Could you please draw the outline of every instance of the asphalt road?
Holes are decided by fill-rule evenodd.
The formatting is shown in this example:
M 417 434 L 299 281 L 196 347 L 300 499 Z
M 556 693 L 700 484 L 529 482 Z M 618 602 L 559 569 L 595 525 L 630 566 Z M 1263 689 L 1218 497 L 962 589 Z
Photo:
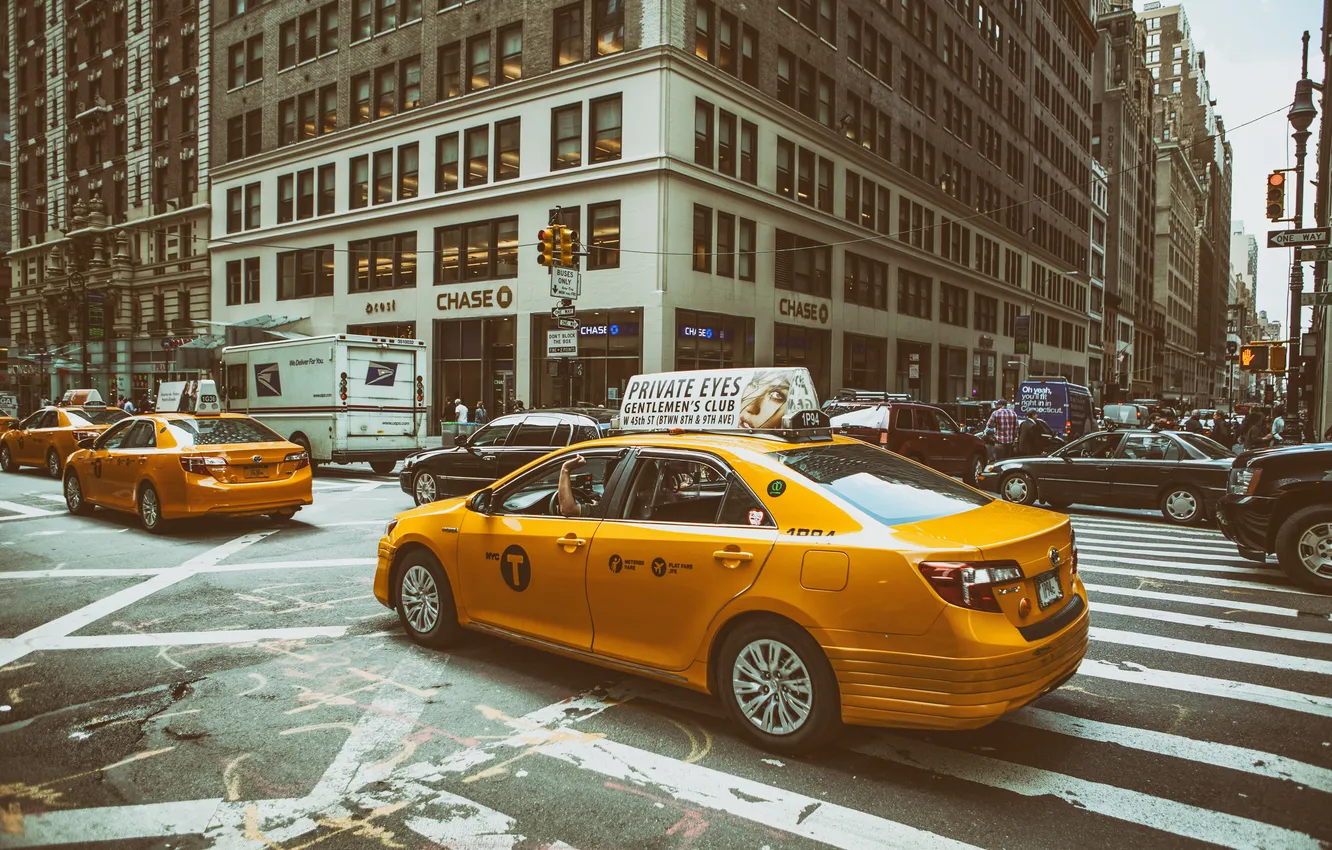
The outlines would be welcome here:
M 775 757 L 741 742 L 708 698 L 476 635 L 451 654 L 424 651 L 404 639 L 395 617 L 370 596 L 375 544 L 385 520 L 411 504 L 392 478 L 349 467 L 320 472 L 315 506 L 281 527 L 262 520 L 183 524 L 162 538 L 141 532 L 133 518 L 101 511 L 86 519 L 66 515 L 57 484 L 33 469 L 0 477 L 0 846 L 190 847 L 721 848 L 1142 847 L 1327 847 L 1332 836 L 1332 598 L 1299 592 L 1274 567 L 1245 562 L 1214 531 L 1169 529 L 1145 515 L 1077 512 L 1082 571 L 1093 601 L 1092 646 L 1079 674 L 1063 688 L 985 730 L 948 734 L 852 729 L 814 758 Z

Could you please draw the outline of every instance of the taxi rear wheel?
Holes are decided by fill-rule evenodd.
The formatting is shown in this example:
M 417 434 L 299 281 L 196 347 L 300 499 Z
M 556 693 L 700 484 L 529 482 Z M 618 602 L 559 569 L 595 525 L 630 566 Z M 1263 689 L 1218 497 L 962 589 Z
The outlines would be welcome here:
M 794 755 L 813 751 L 834 736 L 841 727 L 839 689 L 831 667 L 821 648 L 808 633 L 791 623 L 775 618 L 762 618 L 742 623 L 727 635 L 717 657 L 716 684 L 724 709 L 746 737 L 767 750 Z
M 13 459 L 12 453 L 7 443 L 0 443 L 0 468 L 6 472 L 13 473 L 19 471 L 19 465 Z
M 64 493 L 68 510 L 72 514 L 86 516 L 93 512 L 94 506 L 85 500 L 81 487 L 81 482 L 76 473 L 71 469 L 65 476 Z
M 166 524 L 161 515 L 161 504 L 159 495 L 152 484 L 145 484 L 141 489 L 137 500 L 140 519 L 143 526 L 148 532 L 156 534 L 163 531 Z
M 48 450 L 46 461 L 46 470 L 51 477 L 58 480 L 62 477 L 63 467 L 59 455 L 54 448 Z
M 445 648 L 457 642 L 462 632 L 449 579 L 437 559 L 426 550 L 418 547 L 412 549 L 403 556 L 396 574 L 397 608 L 402 625 L 410 638 L 419 644 L 433 648 Z
M 1001 482 L 1000 491 L 1003 497 L 1007 501 L 1023 505 L 1032 505 L 1036 499 L 1036 484 L 1030 476 L 1022 472 L 1017 472 L 1007 476 Z
M 277 522 L 287 522 L 293 520 L 297 512 L 295 509 L 287 509 L 270 513 L 267 516 L 271 519 Z

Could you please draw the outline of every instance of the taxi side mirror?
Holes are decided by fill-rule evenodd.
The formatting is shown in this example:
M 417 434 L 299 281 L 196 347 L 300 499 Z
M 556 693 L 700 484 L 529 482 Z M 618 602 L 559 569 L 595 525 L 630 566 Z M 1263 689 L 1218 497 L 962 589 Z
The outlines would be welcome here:
M 483 514 L 488 514 L 490 510 L 492 491 L 488 488 L 478 492 L 468 501 L 467 506 L 472 511 Z
M 96 437 L 86 437 L 77 441 L 77 447 L 81 449 L 92 449 L 97 439 Z

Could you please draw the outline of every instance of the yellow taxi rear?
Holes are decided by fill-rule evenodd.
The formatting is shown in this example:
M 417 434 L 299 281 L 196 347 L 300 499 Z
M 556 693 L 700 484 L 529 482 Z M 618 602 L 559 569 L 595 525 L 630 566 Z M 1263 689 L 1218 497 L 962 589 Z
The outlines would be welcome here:
M 300 446 L 283 441 L 198 447 L 182 452 L 179 459 L 184 474 L 180 480 L 179 500 L 168 500 L 164 492 L 163 513 L 166 518 L 179 518 L 215 514 L 239 516 L 268 514 L 293 509 L 312 504 L 312 480 L 308 457 Z

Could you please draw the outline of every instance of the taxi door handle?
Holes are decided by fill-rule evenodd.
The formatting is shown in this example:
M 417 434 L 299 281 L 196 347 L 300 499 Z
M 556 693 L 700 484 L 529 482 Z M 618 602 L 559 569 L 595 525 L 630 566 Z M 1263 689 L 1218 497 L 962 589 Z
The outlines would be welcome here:
M 587 540 L 577 537 L 571 533 L 565 537 L 557 538 L 555 541 L 557 545 L 563 547 L 567 553 L 572 553 L 578 548 L 586 545 Z
M 723 563 L 723 566 L 734 569 L 742 563 L 746 563 L 753 560 L 753 556 L 751 553 L 737 550 L 724 549 L 713 552 L 713 557 Z

